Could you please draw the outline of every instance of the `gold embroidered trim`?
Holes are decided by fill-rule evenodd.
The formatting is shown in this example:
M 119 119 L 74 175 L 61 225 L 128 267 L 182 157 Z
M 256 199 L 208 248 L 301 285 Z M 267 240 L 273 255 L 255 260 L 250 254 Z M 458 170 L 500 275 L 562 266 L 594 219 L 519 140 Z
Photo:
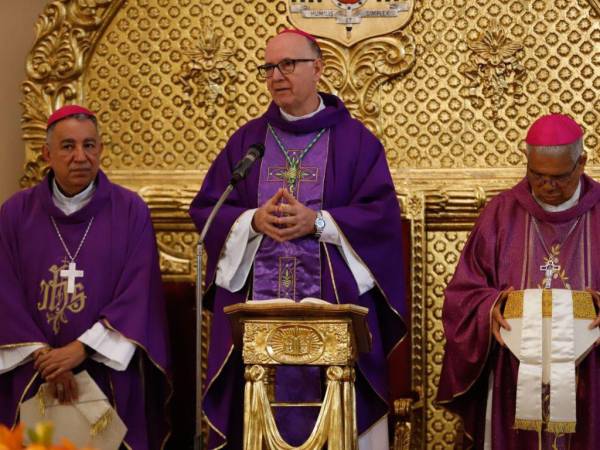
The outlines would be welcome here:
M 35 341 L 37 342 L 27 342 L 10 344 L 0 345 L 0 349 L 12 349 L 29 346 L 35 345 L 39 344 L 45 347 L 49 345 L 45 342 L 39 342 Z
M 503 315 L 505 319 L 522 318 L 523 314 L 523 309 L 524 291 L 512 291 L 508 293 L 507 300 L 505 304 Z
M 572 291 L 573 307 L 574 319 L 585 319 L 594 320 L 597 316 L 595 310 L 593 301 L 590 293 L 582 291 Z M 523 311 L 524 291 L 511 291 L 508 296 L 504 311 L 504 316 L 506 319 L 523 318 Z M 552 318 L 552 297 L 551 290 L 543 290 L 542 297 L 542 317 L 547 318 Z
M 38 405 L 40 414 L 43 418 L 45 416 L 46 408 L 45 390 L 44 385 L 40 386 L 40 387 L 36 396 L 38 401 Z
M 541 432 L 543 423 L 542 420 L 515 419 L 515 423 L 514 428 L 517 429 L 534 431 Z
M 587 292 L 577 291 L 573 293 L 573 301 L 574 317 L 577 319 L 589 319 L 593 320 L 597 317 L 596 313 L 593 300 L 591 294 Z
M 101 433 L 109 426 L 112 421 L 113 416 L 111 409 L 107 409 L 107 411 L 91 426 L 90 433 L 91 436 L 94 437 Z
M 553 433 L 557 434 L 574 433 L 576 432 L 576 422 L 558 422 L 550 421 L 547 425 L 547 431 Z
M 36 371 L 23 391 L 16 409 L 12 428 L 16 427 L 17 425 L 18 420 L 22 403 L 23 403 L 24 399 L 31 388 L 35 381 L 38 377 L 40 373 Z
M 324 250 L 326 257 L 329 269 L 330 275 L 335 296 L 336 300 L 337 303 L 340 304 L 340 299 L 338 293 L 337 287 L 334 274 L 332 265 L 328 249 L 326 243 L 321 243 L 322 247 Z

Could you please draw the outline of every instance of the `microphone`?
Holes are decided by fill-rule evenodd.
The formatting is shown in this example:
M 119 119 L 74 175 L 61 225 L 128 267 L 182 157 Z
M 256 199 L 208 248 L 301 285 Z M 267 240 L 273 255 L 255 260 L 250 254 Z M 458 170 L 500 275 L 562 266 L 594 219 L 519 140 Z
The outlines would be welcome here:
M 261 158 L 264 154 L 265 148 L 262 143 L 257 143 L 252 145 L 251 145 L 246 154 L 234 167 L 230 183 L 232 185 L 236 185 L 240 181 L 246 177 L 248 171 L 255 161 Z

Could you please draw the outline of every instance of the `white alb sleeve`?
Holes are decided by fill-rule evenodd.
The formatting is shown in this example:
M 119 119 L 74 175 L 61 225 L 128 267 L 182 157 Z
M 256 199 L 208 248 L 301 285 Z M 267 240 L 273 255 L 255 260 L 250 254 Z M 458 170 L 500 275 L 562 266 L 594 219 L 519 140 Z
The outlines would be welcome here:
M 375 282 L 368 269 L 355 253 L 347 240 L 340 232 L 336 222 L 328 212 L 323 210 L 322 214 L 325 221 L 325 227 L 321 235 L 320 240 L 322 242 L 333 244 L 340 248 L 342 256 L 350 269 L 357 284 L 360 295 L 364 294 L 375 286 Z
M 220 287 L 232 292 L 236 292 L 243 288 L 252 266 L 255 256 L 262 241 L 262 235 L 253 230 L 252 225 L 252 219 L 256 210 L 256 208 L 243 212 L 233 225 L 224 246 L 223 252 L 218 262 L 216 277 L 216 284 Z
M 37 350 L 45 346 L 41 344 L 32 344 L 30 345 L 25 345 L 7 349 L 0 349 L 0 374 L 5 373 L 19 366 L 28 362 L 32 359 L 32 354 Z
M 124 371 L 128 366 L 136 350 L 136 346 L 117 332 L 108 329 L 98 321 L 93 327 L 89 329 L 77 339 L 97 352 L 91 356 L 92 359 L 118 371 Z

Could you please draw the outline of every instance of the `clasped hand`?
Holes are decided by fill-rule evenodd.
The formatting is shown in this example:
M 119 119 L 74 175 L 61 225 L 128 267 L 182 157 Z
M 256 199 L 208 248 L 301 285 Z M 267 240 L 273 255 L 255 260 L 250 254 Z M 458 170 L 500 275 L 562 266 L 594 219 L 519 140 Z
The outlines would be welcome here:
M 48 348 L 41 349 L 34 352 L 34 368 L 39 371 L 43 379 L 49 383 L 51 395 L 58 399 L 60 403 L 69 403 L 78 399 L 77 385 L 72 370 L 83 362 L 86 357 L 85 349 L 82 343 L 76 340 L 62 347 L 52 349 Z
M 252 222 L 252 226 L 255 231 L 265 234 L 277 242 L 283 242 L 309 235 L 315 233 L 315 220 L 318 213 L 304 205 L 285 189 L 282 188 L 255 212 Z

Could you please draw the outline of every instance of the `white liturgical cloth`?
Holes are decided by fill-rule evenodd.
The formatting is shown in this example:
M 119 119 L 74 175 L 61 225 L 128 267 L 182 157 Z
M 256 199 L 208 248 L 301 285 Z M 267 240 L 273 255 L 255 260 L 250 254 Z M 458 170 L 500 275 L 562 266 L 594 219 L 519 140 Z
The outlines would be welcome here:
M 542 383 L 550 383 L 550 401 L 548 431 L 559 433 L 574 432 L 576 420 L 576 388 L 575 367 L 593 347 L 600 334 L 598 328 L 588 329 L 596 314 L 590 293 L 560 289 L 543 290 L 538 289 L 529 289 L 522 291 L 514 291 L 510 293 L 503 313 L 511 328 L 511 332 L 501 328 L 502 336 L 508 348 L 520 361 L 518 373 L 515 428 L 539 430 L 542 425 Z
M 42 421 L 52 421 L 54 428 L 54 443 L 57 444 L 63 437 L 68 439 L 79 448 L 86 446 L 92 447 L 98 450 L 118 450 L 127 431 L 126 426 L 110 404 L 107 398 L 87 372 L 83 371 L 75 375 L 78 388 L 79 397 L 76 402 L 68 404 L 60 404 L 57 399 L 50 396 L 48 392 L 48 385 L 45 383 L 41 385 L 37 395 L 21 404 L 20 415 L 21 419 L 29 428 Z

